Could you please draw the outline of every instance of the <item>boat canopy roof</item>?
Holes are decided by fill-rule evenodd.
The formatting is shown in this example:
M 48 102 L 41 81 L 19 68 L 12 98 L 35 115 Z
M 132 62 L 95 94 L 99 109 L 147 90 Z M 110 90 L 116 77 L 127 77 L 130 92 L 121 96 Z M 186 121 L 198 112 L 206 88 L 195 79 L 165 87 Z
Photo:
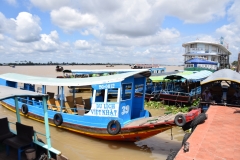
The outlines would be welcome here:
M 159 76 L 151 76 L 150 79 L 154 82 L 160 82 L 165 80 L 169 80 L 164 78 L 171 75 L 177 75 L 181 76 L 182 75 L 189 75 L 194 73 L 197 71 L 184 71 L 182 72 L 181 72 L 174 74 L 171 73 L 167 75 Z
M 11 87 L 5 86 L 0 85 L 0 100 L 1 100 L 14 97 L 22 97 L 29 96 L 40 97 L 47 96 L 45 97 L 49 96 L 47 94 L 43 94 L 39 93 L 26 90 L 23 90 Z
M 141 71 L 145 70 L 146 72 L 146 69 L 109 69 L 93 70 L 84 70 L 73 69 L 69 70 L 64 70 L 63 72 L 67 73 L 80 74 L 94 74 L 109 73 L 121 73 L 132 72 Z
M 151 75 L 150 71 L 145 69 L 140 69 L 142 70 L 134 70 L 133 72 L 129 72 L 118 74 L 111 75 L 105 76 L 96 77 L 80 78 L 56 78 L 42 77 L 38 77 L 26 75 L 19 74 L 13 73 L 8 73 L 0 75 L 0 78 L 10 81 L 21 83 L 35 84 L 40 85 L 59 86 L 84 86 L 98 84 L 112 83 L 116 82 L 120 82 L 129 77 L 133 76 L 137 78 L 138 77 L 147 77 Z
M 210 61 L 197 58 L 193 58 L 185 62 L 185 64 L 210 64 L 217 65 L 217 62 Z
M 207 70 L 201 70 L 203 71 L 195 72 L 187 72 L 183 74 L 184 73 L 173 74 L 165 76 L 160 77 L 164 80 L 182 80 L 180 79 L 193 80 L 198 81 L 202 80 L 206 78 L 212 74 L 212 72 Z M 155 79 L 153 79 L 153 82 L 157 82 L 157 80 Z
M 203 70 L 201 71 L 200 71 L 196 73 L 189 75 L 183 75 L 184 78 L 190 80 L 201 80 L 205 79 L 211 75 L 212 73 L 212 72 L 207 70 Z
M 228 81 L 232 81 L 238 83 L 240 83 L 240 74 L 237 72 L 230 69 L 223 69 L 219 70 L 215 72 L 210 76 L 201 82 L 201 85 L 212 82 L 217 81 L 223 80 Z

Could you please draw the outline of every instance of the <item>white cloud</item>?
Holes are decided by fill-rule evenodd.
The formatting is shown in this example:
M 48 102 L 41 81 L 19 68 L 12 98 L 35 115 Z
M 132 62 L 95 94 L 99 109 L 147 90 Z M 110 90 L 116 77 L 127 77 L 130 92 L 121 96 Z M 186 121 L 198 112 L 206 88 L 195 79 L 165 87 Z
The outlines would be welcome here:
M 0 41 L 4 40 L 4 35 L 2 34 L 0 34 Z
M 235 0 L 234 2 L 228 11 L 229 19 L 233 20 L 235 23 L 240 24 L 240 15 L 239 17 L 240 13 L 239 7 L 240 5 L 240 1 L 239 0 Z
M 63 7 L 58 10 L 53 10 L 51 13 L 51 18 L 54 24 L 65 30 L 65 31 L 78 30 L 84 29 L 86 27 L 93 26 L 97 24 L 97 18 L 93 15 L 87 13 L 85 14 L 80 13 L 79 11 L 68 7 Z
M 0 33 L 12 33 L 13 30 L 14 32 L 16 25 L 13 20 L 7 19 L 0 11 Z
M 7 3 L 13 6 L 16 6 L 17 4 L 16 0 L 5 0 Z
M 91 47 L 89 43 L 87 41 L 83 40 L 77 40 L 74 44 L 75 48 L 80 50 L 85 49 L 89 49 Z
M 180 1 L 172 0 L 165 0 L 163 1 L 159 1 L 159 9 L 166 13 L 166 14 L 177 17 L 182 20 L 186 23 L 205 23 L 211 21 L 215 19 L 224 17 L 226 14 L 226 5 L 233 0 L 220 0 L 222 1 L 216 0 L 210 0 L 206 1 L 198 0 L 191 1 L 193 0 L 184 0 Z
M 70 4 L 70 0 L 30 0 L 30 1 L 34 6 L 39 8 L 43 10 L 49 10 L 58 9 L 64 6 L 66 6 Z
M 165 15 L 156 7 L 156 2 L 152 1 L 150 3 L 146 0 L 131 0 L 133 1 L 125 0 L 120 1 L 113 1 L 100 4 L 92 5 L 90 6 L 86 3 L 81 3 L 81 5 L 84 5 L 85 11 L 88 12 L 94 13 L 98 18 L 104 25 L 104 32 L 110 34 L 114 34 L 125 35 L 133 37 L 145 36 L 155 34 L 158 30 Z M 92 0 L 92 4 L 95 4 L 96 0 Z
M 41 34 L 41 40 L 37 42 L 34 42 L 33 45 L 33 49 L 37 51 L 44 52 L 50 52 L 58 50 L 59 44 L 57 43 L 58 41 L 59 40 L 57 31 L 52 31 L 49 35 L 45 34 Z
M 240 1 L 226 0 L 210 0 L 206 1 L 198 0 L 184 0 L 180 1 L 172 0 L 163 0 L 159 1 L 155 0 L 107 0 L 103 1 L 95 0 L 81 1 L 61 0 L 41 0 L 30 0 L 33 6 L 42 10 L 47 11 L 46 14 L 50 13 L 52 23 L 46 25 L 42 19 L 42 27 L 49 27 L 48 29 L 43 28 L 43 34 L 41 34 L 40 18 L 25 12 L 20 13 L 15 20 L 7 19 L 4 15 L 0 13 L 0 39 L 2 34 L 5 42 L 1 41 L 2 48 L 1 52 L 14 56 L 23 57 L 27 55 L 37 61 L 45 61 L 74 62 L 109 62 L 130 63 L 134 62 L 139 63 L 151 63 L 151 57 L 154 57 L 156 63 L 183 64 L 183 51 L 182 43 L 195 40 L 199 37 L 199 40 L 216 41 L 215 37 L 219 38 L 223 36 L 230 46 L 232 51 L 237 51 L 239 47 L 240 24 L 238 8 Z M 211 34 L 200 33 L 196 35 L 187 34 L 189 32 L 180 33 L 183 29 L 178 29 L 178 24 L 162 28 L 161 26 L 166 16 L 173 16 L 180 19 L 180 22 L 187 23 L 197 23 L 220 22 L 221 18 L 226 16 L 232 23 L 227 23 L 223 26 L 218 28 L 215 33 Z M 50 30 L 59 30 L 53 31 L 49 34 Z M 3 55 L 0 59 L 3 62 Z M 11 37 L 16 37 L 16 41 Z M 64 34 L 61 29 L 65 31 Z M 60 27 L 55 29 L 56 26 Z
M 125 35 L 107 34 L 105 36 L 105 34 L 100 37 L 103 44 L 105 45 L 122 46 L 129 47 L 133 46 L 138 47 L 157 45 L 166 45 L 174 42 L 180 35 L 180 33 L 175 29 L 170 29 L 166 28 L 168 29 L 160 29 L 156 34 L 142 37 L 129 37 Z
M 231 7 L 229 8 L 228 12 L 229 20 L 231 20 L 232 21 L 228 24 L 226 24 L 216 29 L 216 33 L 220 36 L 223 36 L 225 41 L 225 45 L 227 45 L 232 53 L 232 55 L 230 58 L 231 61 L 234 61 L 238 59 L 238 54 L 240 51 L 240 30 L 240 16 L 239 18 L 240 11 L 239 9 L 240 1 L 236 0 L 235 0 Z
M 17 17 L 15 21 L 17 28 L 16 26 L 15 36 L 16 40 L 20 41 L 21 42 L 29 42 L 38 41 L 40 38 L 41 26 L 40 28 L 39 23 L 40 19 L 36 16 L 33 16 L 33 15 L 27 12 L 20 12 Z

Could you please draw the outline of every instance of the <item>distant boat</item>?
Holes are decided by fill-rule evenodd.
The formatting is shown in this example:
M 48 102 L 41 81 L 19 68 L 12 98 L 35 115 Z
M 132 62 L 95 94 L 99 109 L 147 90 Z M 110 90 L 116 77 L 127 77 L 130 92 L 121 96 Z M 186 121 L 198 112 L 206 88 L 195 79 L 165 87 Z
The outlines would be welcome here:
M 114 65 L 106 65 L 106 67 L 114 67 Z
M 62 66 L 58 66 L 57 64 L 56 69 L 57 72 L 62 72 L 63 71 L 63 67 Z
M 15 65 L 10 65 L 10 67 L 15 68 Z

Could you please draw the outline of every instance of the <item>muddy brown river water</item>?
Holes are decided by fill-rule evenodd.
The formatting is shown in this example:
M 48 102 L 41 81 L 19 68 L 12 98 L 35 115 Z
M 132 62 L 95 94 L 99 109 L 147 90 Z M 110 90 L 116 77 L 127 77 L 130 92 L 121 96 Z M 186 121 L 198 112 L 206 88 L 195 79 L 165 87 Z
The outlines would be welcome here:
M 136 160 L 165 160 L 172 149 L 173 150 L 177 151 L 181 148 L 181 144 L 184 133 L 181 128 L 176 127 L 171 130 L 166 131 L 150 138 L 133 143 L 134 142 L 125 142 L 107 141 L 93 138 L 74 133 L 54 127 L 50 127 L 51 138 L 53 147 L 59 150 L 67 157 L 72 160 Z M 7 73 L 17 73 L 30 75 L 37 76 L 54 77 L 63 75 L 62 73 L 54 71 L 56 66 L 17 66 L 14 68 L 7 66 L 0 66 L 0 74 Z M 22 123 L 34 126 L 34 130 L 44 133 L 44 127 L 43 123 L 38 122 L 28 119 L 24 117 L 21 117 Z M 105 65 L 101 66 L 91 65 L 76 65 L 74 66 L 70 65 L 62 66 L 66 69 L 109 69 Z M 1 106 L 0 107 L 0 117 L 8 117 L 11 122 L 16 122 L 16 114 Z M 151 115 L 159 115 L 163 114 L 163 110 L 154 109 L 150 109 Z M 167 66 L 167 71 L 173 71 L 177 69 L 182 70 L 182 67 L 174 66 Z M 115 66 L 110 68 L 113 69 L 127 69 L 131 67 L 125 65 Z M 57 93 L 57 87 L 47 87 L 47 91 L 49 91 Z M 70 95 L 66 86 L 65 91 L 65 95 Z M 47 141 L 43 137 L 39 135 L 39 138 L 46 142 Z M 16 127 L 11 125 L 12 128 Z

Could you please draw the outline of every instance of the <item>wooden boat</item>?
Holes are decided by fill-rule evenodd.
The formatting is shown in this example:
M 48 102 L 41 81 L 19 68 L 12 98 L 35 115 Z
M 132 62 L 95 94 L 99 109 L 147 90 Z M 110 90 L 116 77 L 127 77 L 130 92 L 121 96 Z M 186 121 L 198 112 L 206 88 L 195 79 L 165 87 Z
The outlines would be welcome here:
M 12 73 L 9 73 L 0 75 L 0 84 L 16 88 L 18 83 L 29 84 L 42 85 L 42 91 L 46 93 L 47 86 L 54 86 L 58 87 L 58 93 L 59 97 L 54 100 L 53 95 L 49 95 L 48 104 L 49 123 L 54 126 L 93 137 L 107 140 L 130 141 L 138 141 L 155 135 L 171 128 L 176 125 L 181 126 L 199 116 L 200 110 L 196 109 L 184 114 L 181 113 L 152 117 L 148 111 L 144 109 L 144 99 L 145 93 L 141 96 L 135 96 L 135 86 L 141 85 L 146 86 L 146 78 L 150 76 L 150 71 L 142 69 L 130 72 L 126 72 L 119 74 L 98 77 L 78 78 L 56 78 L 36 77 Z M 43 106 L 41 101 L 38 101 L 37 97 L 31 100 L 27 95 L 25 98 L 19 98 L 18 101 L 22 113 L 26 117 L 42 122 L 44 122 L 44 115 L 42 112 Z M 92 91 L 89 98 L 75 97 L 75 94 L 66 97 L 66 102 L 64 95 L 64 86 L 72 86 L 76 87 L 81 86 L 92 86 Z M 2 101 L 1 104 L 5 107 L 13 111 L 15 110 L 14 101 L 10 98 Z M 113 98 L 108 98 L 108 91 L 113 89 L 117 90 L 117 96 Z
M 48 159 L 62 159 L 60 158 L 68 159 L 64 156 L 63 156 L 61 152 L 51 146 L 51 138 L 48 121 L 48 117 L 47 104 L 46 105 L 48 95 L 46 94 L 41 94 L 39 93 L 26 90 L 19 89 L 11 87 L 0 85 L 0 99 L 1 101 L 5 99 L 11 99 L 13 100 L 13 104 L 9 105 L 9 108 L 6 104 L 5 107 L 6 107 L 14 112 L 16 112 L 17 122 L 9 122 L 8 120 L 9 125 L 16 125 L 16 130 L 10 129 L 9 133 L 8 134 L 5 132 L 1 132 L 1 140 L 4 141 L 5 145 L 9 144 L 5 141 L 6 139 L 12 145 L 17 145 L 15 146 L 11 146 L 14 148 L 18 148 L 18 160 L 22 159 L 21 158 L 21 153 L 27 149 L 28 149 L 32 150 L 28 147 L 34 146 L 35 150 L 34 148 L 35 153 L 38 153 L 43 154 L 39 152 L 49 153 L 47 154 L 45 158 Z M 21 123 L 21 118 L 20 114 L 26 117 L 31 118 L 31 116 L 25 115 L 20 111 L 24 109 L 22 108 L 19 99 L 21 97 L 37 97 L 41 99 L 43 103 L 42 104 L 41 114 L 43 115 L 42 117 L 45 128 L 45 134 L 38 132 L 34 129 L 34 125 L 33 127 L 34 135 L 31 131 L 31 133 L 27 133 L 27 130 L 19 131 L 18 133 L 18 129 L 22 127 L 21 126 L 25 129 L 30 127 L 32 126 L 27 126 Z M 31 146 L 24 142 L 24 137 L 20 141 L 15 135 L 22 134 L 24 134 L 19 132 L 23 132 L 26 136 L 30 134 L 30 137 L 34 136 Z M 37 136 L 38 134 L 46 137 L 46 144 L 40 139 Z M 29 155 L 29 157 L 33 157 L 32 158 L 36 156 L 37 155 Z M 5 118 L 0 118 L 2 122 L 3 119 L 8 119 L 7 117 Z M 14 135 L 13 137 L 9 134 L 10 133 Z M 5 130 L 2 127 L 1 130 Z M 4 136 L 2 135 L 3 133 L 6 135 Z M 31 112 L 31 110 L 28 111 Z
M 200 97 L 201 93 L 201 89 L 200 82 L 212 74 L 212 72 L 205 70 L 202 71 L 198 72 L 194 72 L 184 71 L 190 73 L 184 73 L 186 74 L 181 73 L 166 75 L 158 78 L 162 80 L 158 82 L 157 83 L 157 78 L 152 78 L 152 80 L 147 84 L 146 89 L 147 87 L 146 92 L 145 99 L 147 100 L 164 101 L 168 103 L 169 104 L 170 103 L 181 106 L 184 104 L 191 104 L 193 99 Z M 142 94 L 141 92 L 139 93 L 135 93 L 138 95 Z
M 114 65 L 110 64 L 112 65 L 106 65 L 106 67 L 114 67 Z
M 55 70 L 58 72 L 62 72 L 63 71 L 63 67 L 58 65 L 57 65 Z

